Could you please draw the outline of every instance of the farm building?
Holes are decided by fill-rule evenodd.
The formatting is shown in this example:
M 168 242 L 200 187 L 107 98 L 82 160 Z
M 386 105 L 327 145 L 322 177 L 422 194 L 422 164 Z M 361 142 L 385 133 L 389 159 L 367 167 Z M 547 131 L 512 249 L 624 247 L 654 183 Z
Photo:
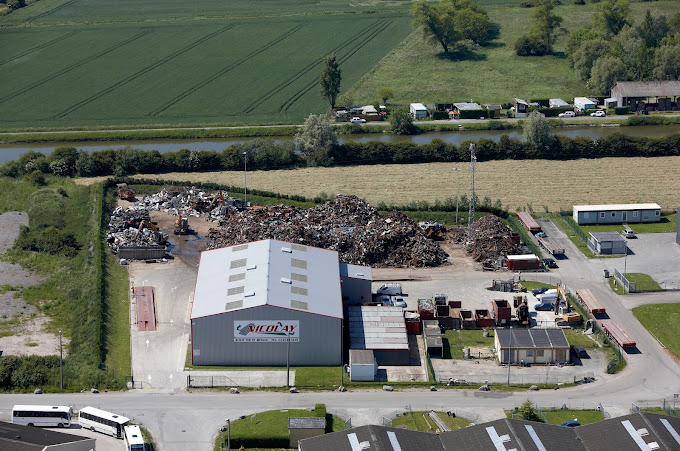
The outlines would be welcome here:
M 351 306 L 348 308 L 349 326 L 350 350 L 359 349 L 372 350 L 378 365 L 409 365 L 409 348 L 403 309 L 399 307 L 371 306 Z
M 652 203 L 646 204 L 622 204 L 600 205 L 577 205 L 573 206 L 573 218 L 576 223 L 580 225 L 599 224 L 613 224 L 634 223 L 659 222 L 661 217 L 661 208 L 658 204 Z
M 372 350 L 362 349 L 350 349 L 349 354 L 349 361 L 350 381 L 374 381 L 377 374 L 378 366 Z
M 410 112 L 413 118 L 416 119 L 423 119 L 427 117 L 428 113 L 427 107 L 421 103 L 411 103 L 410 106 Z
M 550 364 L 560 362 L 570 362 L 570 348 L 565 335 L 561 329 L 497 329 L 495 337 L 495 349 L 501 364 L 511 363 L 516 364 L 521 362 L 533 364 Z
M 342 330 L 343 312 L 338 252 L 275 240 L 264 240 L 202 252 L 198 272 L 191 315 L 192 339 L 192 361 L 194 365 L 209 365 L 268 366 L 285 365 L 288 350 L 291 365 L 338 365 L 342 363 Z
M 590 232 L 590 237 L 587 243 L 588 247 L 595 253 L 603 255 L 618 254 L 626 254 L 627 245 L 625 240 L 619 233 L 613 232 Z
M 372 280 L 372 271 L 370 267 L 354 265 L 350 264 L 340 263 L 339 267 L 341 282 L 341 291 L 343 303 L 348 304 L 361 304 L 371 302 L 372 298 L 371 286 Z
M 597 109 L 597 100 L 585 97 L 575 97 L 574 100 L 574 107 L 582 112 L 586 112 L 591 109 Z
M 558 98 L 552 98 L 554 99 L 549 99 L 549 107 L 552 108 L 557 108 L 568 107 L 571 105 L 562 99 Z
M 615 84 L 611 91 L 611 97 L 616 99 L 616 105 L 620 107 L 629 106 L 632 111 L 636 111 L 648 109 L 664 111 L 678 109 L 678 99 L 680 96 L 680 81 L 652 81 L 646 82 L 620 81 Z

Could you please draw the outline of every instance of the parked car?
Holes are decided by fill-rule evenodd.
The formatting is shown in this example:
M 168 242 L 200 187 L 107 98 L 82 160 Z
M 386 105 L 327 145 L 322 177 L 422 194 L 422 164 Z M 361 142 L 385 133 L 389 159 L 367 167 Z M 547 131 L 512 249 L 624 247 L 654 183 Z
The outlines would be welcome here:
M 576 427 L 580 426 L 580 422 L 579 422 L 575 420 L 570 420 L 559 424 L 559 426 L 572 427 Z
M 402 287 L 400 283 L 385 283 L 381 287 L 377 289 L 377 294 L 382 295 L 402 295 Z
M 550 302 L 543 302 L 535 305 L 534 308 L 537 311 L 550 311 L 554 310 L 554 303 Z
M 397 307 L 405 308 L 408 306 L 407 305 L 402 296 L 392 296 L 392 304 Z
M 545 287 L 543 287 L 537 288 L 532 290 L 532 294 L 535 296 L 542 294 L 549 290 L 551 288 L 543 286 Z
M 565 111 L 567 112 L 560 113 L 559 112 L 558 117 L 574 117 L 576 116 L 575 112 L 571 111 Z
M 592 117 L 604 117 L 606 116 L 606 112 L 602 110 L 601 110 L 594 112 L 589 115 Z
M 589 358 L 589 356 L 586 350 L 583 346 L 579 346 L 571 345 L 570 347 L 572 352 L 578 357 L 581 358 Z
M 622 232 L 622 235 L 626 238 L 636 238 L 636 236 L 633 230 L 629 228 L 624 228 Z
M 544 265 L 549 268 L 558 268 L 558 266 L 554 258 L 545 258 L 544 260 L 543 258 Z
M 350 120 L 351 123 L 362 124 L 362 123 L 366 123 L 366 120 L 362 118 L 358 117 L 352 117 Z

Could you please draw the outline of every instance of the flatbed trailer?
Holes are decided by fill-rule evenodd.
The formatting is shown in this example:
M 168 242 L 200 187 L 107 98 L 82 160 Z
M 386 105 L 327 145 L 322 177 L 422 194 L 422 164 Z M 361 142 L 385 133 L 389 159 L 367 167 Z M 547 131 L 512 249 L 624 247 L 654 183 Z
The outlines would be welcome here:
M 624 348 L 631 347 L 635 347 L 636 343 L 618 324 L 611 320 L 599 320 L 600 324 L 604 330 L 607 336 L 617 342 L 620 346 Z
M 535 233 L 541 232 L 542 230 L 541 226 L 537 222 L 530 213 L 526 212 L 518 212 L 517 214 L 520 221 L 530 232 Z
M 581 289 L 576 291 L 577 297 L 581 304 L 585 306 L 589 313 L 594 314 L 605 313 L 605 308 L 601 305 L 599 301 L 593 294 L 590 289 Z
M 538 243 L 551 254 L 554 256 L 563 255 L 565 254 L 565 248 L 559 248 L 550 237 L 537 235 Z

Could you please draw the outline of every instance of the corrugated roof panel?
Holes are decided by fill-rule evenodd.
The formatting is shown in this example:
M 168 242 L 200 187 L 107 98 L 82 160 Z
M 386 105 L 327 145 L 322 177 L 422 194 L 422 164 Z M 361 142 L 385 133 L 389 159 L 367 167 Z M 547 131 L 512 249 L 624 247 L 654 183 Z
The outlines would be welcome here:
M 661 208 L 658 204 L 654 203 L 648 203 L 644 204 L 620 204 L 598 205 L 577 205 L 573 206 L 573 211 L 610 211 L 633 210 L 660 210 Z

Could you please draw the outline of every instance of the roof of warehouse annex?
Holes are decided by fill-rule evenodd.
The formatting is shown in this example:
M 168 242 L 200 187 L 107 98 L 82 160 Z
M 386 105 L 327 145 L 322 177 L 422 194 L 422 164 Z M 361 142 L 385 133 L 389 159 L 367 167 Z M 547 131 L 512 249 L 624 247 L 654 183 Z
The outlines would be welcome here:
M 201 252 L 191 317 L 196 318 L 267 305 L 338 318 L 343 318 L 338 253 L 334 251 L 270 239 Z

